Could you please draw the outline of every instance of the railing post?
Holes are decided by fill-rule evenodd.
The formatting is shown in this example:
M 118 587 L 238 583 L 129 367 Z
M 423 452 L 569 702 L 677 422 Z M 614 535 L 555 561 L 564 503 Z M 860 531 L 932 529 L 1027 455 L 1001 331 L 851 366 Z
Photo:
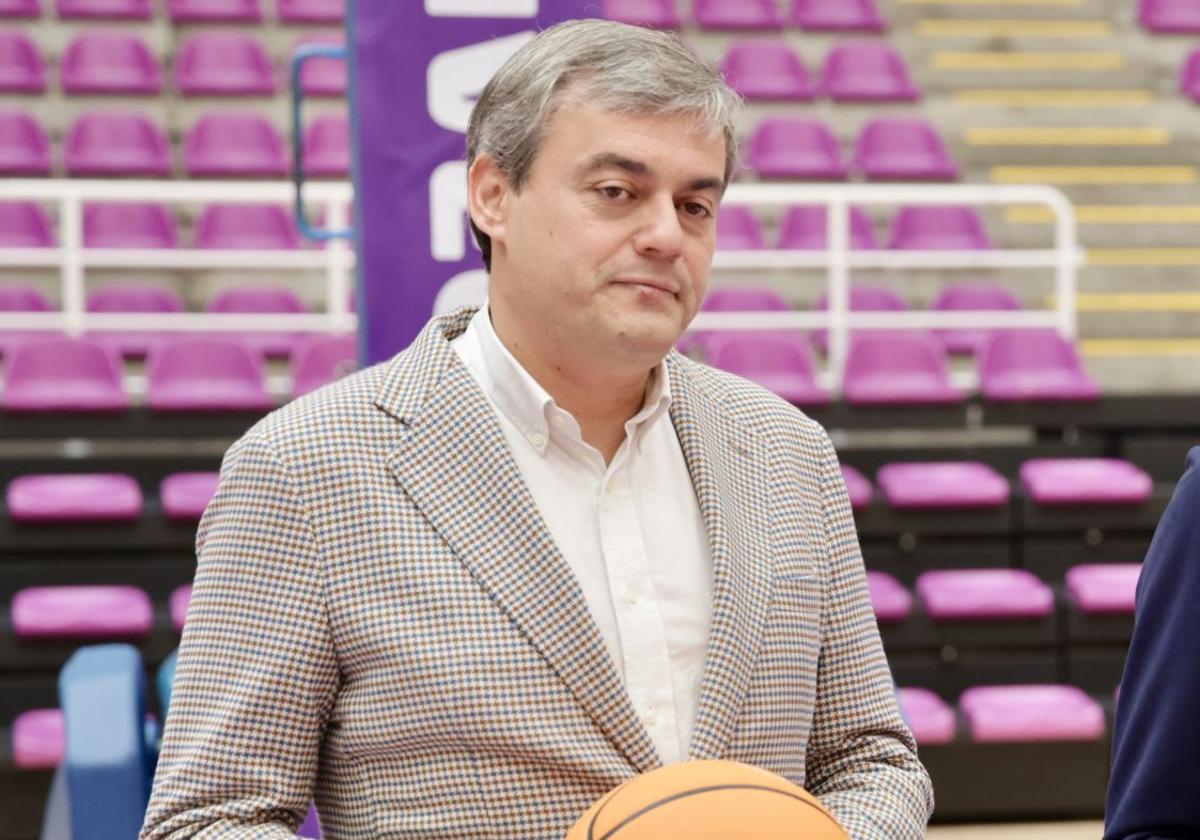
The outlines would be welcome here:
M 829 256 L 827 293 L 829 321 L 828 340 L 829 362 L 832 381 L 831 391 L 835 398 L 841 396 L 849 344 L 848 317 L 850 299 L 849 286 L 849 215 L 846 195 L 841 192 L 834 192 L 829 200 L 827 223 L 827 248 Z
M 1055 279 L 1058 331 L 1066 339 L 1074 341 L 1078 333 L 1076 304 L 1078 251 L 1076 222 L 1071 204 L 1058 195 L 1055 201 L 1049 202 L 1055 217 L 1055 244 L 1056 256 Z
M 347 255 L 350 251 L 350 242 L 344 238 L 332 238 L 324 242 L 326 253 L 326 306 L 330 321 L 331 331 L 339 333 L 348 332 L 353 328 L 350 322 L 348 300 L 350 287 Z M 332 198 L 325 203 L 326 227 L 335 230 L 341 230 L 347 227 L 349 214 L 347 203 Z
M 60 208 L 61 242 L 63 257 L 61 276 L 61 303 L 66 333 L 74 338 L 84 333 L 85 284 L 83 259 L 82 204 L 79 194 L 73 191 L 64 193 Z

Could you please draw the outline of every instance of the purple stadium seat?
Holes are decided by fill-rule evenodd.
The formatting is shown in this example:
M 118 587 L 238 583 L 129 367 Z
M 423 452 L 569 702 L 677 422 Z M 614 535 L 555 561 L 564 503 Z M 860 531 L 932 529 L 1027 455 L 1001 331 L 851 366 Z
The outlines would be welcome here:
M 899 688 L 896 693 L 901 714 L 911 731 L 919 746 L 933 745 L 950 743 L 956 735 L 957 722 L 954 710 L 932 691 L 922 688 Z
M 24 201 L 0 202 L 0 247 L 25 248 L 53 247 L 55 243 L 52 224 L 49 217 L 38 203 Z
M 91 176 L 104 177 L 120 175 L 165 176 L 170 175 L 170 156 L 169 145 L 165 134 L 146 117 L 132 112 L 90 112 L 80 116 L 71 126 L 66 137 L 64 154 L 67 172 L 73 176 Z
M 822 66 L 819 89 L 836 102 L 916 102 L 921 94 L 911 80 L 906 64 L 898 52 L 888 44 L 880 41 L 854 41 L 836 45 L 829 52 Z
M 856 405 L 930 405 L 963 403 L 965 395 L 950 383 L 943 348 L 933 337 L 919 333 L 889 331 L 881 333 L 868 333 L 854 336 L 851 341 L 846 366 L 844 389 L 846 402 Z
M 698 26 L 703 29 L 780 29 L 783 23 L 774 0 L 694 0 L 693 9 L 693 17 Z
M 44 129 L 31 115 L 20 111 L 0 111 L 0 175 L 15 176 L 49 175 L 51 168 L 49 140 Z
M 200 472 L 174 473 L 165 477 L 160 484 L 159 494 L 160 502 L 164 515 L 173 520 L 195 521 L 199 519 L 216 491 L 219 478 L 219 472 Z
M 722 287 L 709 290 L 702 305 L 703 311 L 724 312 L 769 311 L 789 311 L 792 307 L 779 293 L 767 288 L 755 287 Z
M 827 208 L 819 205 L 801 205 L 788 208 L 780 219 L 778 232 L 779 238 L 778 247 L 782 249 L 811 250 L 823 250 L 827 248 Z M 875 250 L 878 246 L 871 221 L 861 208 L 851 206 L 849 216 L 849 229 L 850 247 L 854 250 Z
M 65 754 L 65 730 L 63 714 L 60 709 L 33 709 L 21 713 L 14 719 L 11 729 L 11 740 L 12 760 L 15 767 L 26 770 L 52 769 L 58 766 Z
M 186 616 L 192 592 L 192 584 L 186 584 L 178 587 L 169 594 L 169 610 L 171 617 L 172 627 L 177 633 L 182 631 L 186 620 Z
M 757 39 L 735 43 L 729 47 L 720 64 L 721 71 L 732 88 L 748 101 L 811 101 L 815 95 L 815 88 L 802 60 L 786 41 Z
M 933 462 L 929 463 L 891 463 L 884 466 L 877 473 L 876 480 L 889 506 L 898 510 L 958 509 L 965 508 L 993 508 L 1005 505 L 1010 497 L 1010 488 L 1007 480 L 999 473 L 983 463 L 971 462 Z
M 1104 737 L 1106 730 L 1105 714 L 1101 706 L 1081 689 L 1066 685 L 1012 685 L 1008 686 L 975 686 L 964 691 L 959 702 L 971 740 L 978 742 L 1091 741 Z
M 986 401 L 1082 401 L 1098 399 L 1101 395 L 1100 387 L 1085 371 L 1073 344 L 1053 330 L 1025 329 L 993 332 L 979 351 L 980 392 Z
M 147 407 L 156 411 L 264 411 L 274 407 L 274 403 L 265 386 L 263 358 L 236 341 L 200 337 L 180 339 L 156 349 L 148 360 Z
M 195 248 L 213 249 L 286 250 L 299 248 L 301 243 L 292 217 L 281 207 L 273 205 L 243 204 L 224 205 L 218 204 L 207 206 L 196 222 L 194 234 Z
M 757 217 L 750 208 L 739 205 L 728 205 L 720 208 L 717 214 L 716 229 L 716 249 L 721 250 L 755 250 L 764 248 L 764 240 L 761 225 Z
M 903 621 L 912 613 L 912 596 L 892 575 L 877 571 L 868 571 L 866 575 L 869 595 L 876 619 L 881 623 Z
M 345 15 L 346 0 L 277 0 L 276 5 L 279 22 L 286 24 L 306 24 L 341 23 Z
M 1195 101 L 1200 102 L 1200 48 L 1196 48 L 1189 53 L 1181 69 L 1179 79 L 1179 87 L 1181 92 Z
M 815 367 L 808 341 L 804 336 L 796 333 L 755 331 L 751 332 L 724 332 L 706 336 L 703 343 L 708 361 L 714 366 L 744 377 L 796 405 L 804 406 L 823 405 L 829 403 L 829 395 L 817 384 Z
M 1140 24 L 1146 29 L 1152 32 L 1166 34 L 1200 34 L 1200 0 L 1140 0 L 1138 16 Z
M 351 151 L 349 117 L 344 114 L 327 114 L 315 118 L 305 130 L 303 140 L 304 146 L 303 161 L 306 174 L 315 177 L 347 177 L 351 166 Z
M 40 0 L 0 0 L 0 19 L 35 19 L 41 17 Z
M 129 400 L 123 388 L 121 367 L 118 355 L 104 344 L 88 338 L 72 338 L 63 336 L 24 341 L 15 346 L 6 365 L 5 384 L 0 403 L 5 411 L 67 412 L 122 411 L 128 408 Z
M 158 63 L 148 46 L 135 35 L 116 32 L 97 31 L 81 33 L 69 43 L 60 60 L 60 83 L 65 94 L 120 94 L 157 95 L 162 89 L 161 71 Z
M 131 639 L 144 637 L 150 632 L 153 621 L 152 604 L 146 592 L 134 586 L 114 585 L 28 587 L 17 592 L 11 601 L 11 620 L 14 633 L 18 639 Z
M 1003 287 L 986 283 L 964 283 L 945 287 L 930 305 L 932 310 L 945 312 L 966 311 L 1016 311 L 1021 309 L 1021 304 L 1013 294 Z M 958 354 L 973 354 L 980 350 L 994 331 L 982 329 L 939 329 L 934 332 L 944 344 L 948 352 Z
M 310 311 L 291 290 L 279 287 L 249 287 L 230 289 L 220 293 L 209 304 L 208 311 L 215 313 L 270 314 L 302 314 Z M 253 332 L 221 333 L 237 340 L 257 353 L 275 357 L 290 356 L 298 341 L 303 337 L 301 333 L 263 331 Z
M 153 13 L 151 0 L 57 0 L 56 5 L 58 17 L 64 19 L 142 20 L 150 20 Z
M 869 121 L 858 134 L 852 167 L 862 171 L 869 180 L 954 180 L 959 171 L 947 154 L 943 142 L 932 126 L 922 120 L 913 118 L 877 118 Z
M 185 96 L 273 95 L 276 90 L 274 71 L 270 57 L 260 41 L 251 35 L 239 32 L 202 32 L 187 38 L 179 49 L 174 62 L 176 88 Z
M 1065 576 L 1066 590 L 1071 600 L 1081 612 L 1088 614 L 1121 614 L 1130 615 L 1134 614 L 1136 589 L 1142 567 L 1141 563 L 1122 563 L 1118 564 L 1085 564 L 1072 567 Z
M 1018 470 L 1023 490 L 1036 505 L 1138 505 L 1149 499 L 1153 492 L 1153 482 L 1150 476 L 1134 464 L 1120 459 L 1092 458 L 1066 458 L 1062 459 L 1032 459 L 1024 462 Z
M 6 491 L 6 502 L 9 516 L 14 522 L 40 524 L 74 522 L 132 522 L 140 516 L 142 505 L 142 494 L 136 481 L 128 475 L 114 474 L 72 474 L 28 475 L 17 477 L 10 482 Z
M 262 14 L 257 0 L 168 0 L 167 5 L 169 15 L 173 23 L 257 23 L 262 21 Z
M 873 0 L 795 0 L 793 11 L 794 22 L 803 29 L 810 31 L 837 32 L 882 32 L 885 28 L 885 22 L 879 13 Z
M 22 285 L 6 285 L 0 285 L 0 312 L 49 312 L 54 308 L 44 295 L 36 288 Z M 46 331 L 14 331 L 0 331 L 0 351 L 6 356 L 10 355 L 16 347 L 27 341 L 38 341 L 54 334 Z M 0 212 L 0 221 L 4 217 Z
M 33 41 L 20 31 L 14 30 L 0 31 L 0 92 L 15 93 L 41 93 L 45 91 L 45 66 L 41 55 Z
M 184 303 L 178 294 L 171 290 L 151 283 L 127 283 L 112 285 L 97 289 L 89 294 L 87 302 L 87 311 L 99 313 L 168 313 L 184 311 Z M 155 347 L 171 338 L 172 333 L 159 331 L 97 331 L 91 334 L 92 339 L 121 356 L 144 357 Z
M 348 85 L 348 73 L 346 61 L 334 58 L 322 58 L 310 58 L 301 68 L 299 79 L 302 92 L 307 96 L 341 96 L 346 93 Z M 335 36 L 315 34 L 302 37 L 297 41 L 295 49 L 309 45 L 344 45 L 344 39 Z
M 757 126 L 749 140 L 747 154 L 747 161 L 760 177 L 769 177 L 817 180 L 844 180 L 848 171 L 839 149 L 837 140 L 828 126 L 817 120 L 803 118 L 775 117 L 766 119 Z
M 154 203 L 117 202 L 93 202 L 85 205 L 83 217 L 83 237 L 86 248 L 131 248 L 144 249 L 175 248 L 179 246 L 178 221 L 165 205 Z
M 665 29 L 678 29 L 681 22 L 675 4 L 675 0 L 603 0 L 603 17 L 607 19 L 647 27 Z
M 357 365 L 357 341 L 353 335 L 321 335 L 308 337 L 298 345 L 293 354 L 291 367 L 292 395 L 297 397 L 330 383 L 355 370 Z
M 900 312 L 909 310 L 908 304 L 895 292 L 888 287 L 854 283 L 850 289 L 849 309 L 853 312 Z M 826 330 L 820 329 L 813 332 L 813 343 L 821 352 L 826 352 L 828 345 L 828 334 Z M 828 309 L 827 295 L 823 292 L 813 304 L 813 311 L 823 311 Z M 856 335 L 852 329 L 851 336 Z
M 866 507 L 871 503 L 874 493 L 873 485 L 863 474 L 854 468 L 845 464 L 841 464 L 840 468 L 847 490 L 852 509 L 859 510 Z
M 242 112 L 224 112 L 202 116 L 187 132 L 184 143 L 184 158 L 188 174 L 195 176 L 285 176 L 288 171 L 288 160 L 281 136 L 266 118 L 257 114 Z
M 980 217 L 974 209 L 968 206 L 919 205 L 902 207 L 897 211 L 892 221 L 889 248 L 908 250 L 984 250 L 993 248 Z
M 942 570 L 925 572 L 917 576 L 915 589 L 929 617 L 937 621 L 1032 619 L 1050 615 L 1055 607 L 1053 590 L 1034 574 L 1024 569 L 990 569 Z

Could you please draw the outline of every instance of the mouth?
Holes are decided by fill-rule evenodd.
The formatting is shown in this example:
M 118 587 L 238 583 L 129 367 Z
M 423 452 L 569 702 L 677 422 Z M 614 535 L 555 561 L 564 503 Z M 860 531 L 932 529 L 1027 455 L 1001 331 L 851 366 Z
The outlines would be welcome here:
M 631 286 L 641 290 L 660 293 L 678 299 L 680 285 L 670 280 L 651 277 L 634 276 L 617 278 L 614 282 L 621 285 Z

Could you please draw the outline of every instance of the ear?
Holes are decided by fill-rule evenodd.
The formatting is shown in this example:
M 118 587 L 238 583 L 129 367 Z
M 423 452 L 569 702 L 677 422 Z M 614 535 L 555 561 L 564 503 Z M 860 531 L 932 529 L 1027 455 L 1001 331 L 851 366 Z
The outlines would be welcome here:
M 495 242 L 504 242 L 506 226 L 505 213 L 510 186 L 507 176 L 502 172 L 494 158 L 487 154 L 480 154 L 473 162 L 468 172 L 468 188 L 467 201 L 469 215 L 475 225 Z

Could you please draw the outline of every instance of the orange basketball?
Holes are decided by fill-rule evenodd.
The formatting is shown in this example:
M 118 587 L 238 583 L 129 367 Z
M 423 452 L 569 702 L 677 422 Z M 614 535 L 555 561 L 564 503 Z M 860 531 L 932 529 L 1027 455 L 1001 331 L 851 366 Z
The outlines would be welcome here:
M 668 840 L 675 837 L 696 840 L 848 840 L 847 834 L 816 798 L 798 786 L 773 773 L 733 761 L 695 761 L 669 765 L 634 778 L 611 791 L 591 806 L 568 834 L 566 840 Z

